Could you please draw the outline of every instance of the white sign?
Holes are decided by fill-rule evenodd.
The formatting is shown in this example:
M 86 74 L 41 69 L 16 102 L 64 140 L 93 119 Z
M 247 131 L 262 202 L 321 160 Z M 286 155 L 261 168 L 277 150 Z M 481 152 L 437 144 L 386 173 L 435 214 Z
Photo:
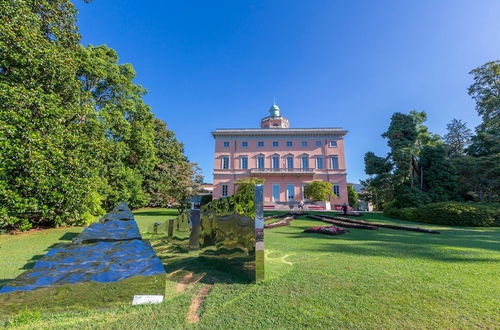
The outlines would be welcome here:
M 153 304 L 162 303 L 164 299 L 164 295 L 134 295 L 132 305 L 149 304 Z

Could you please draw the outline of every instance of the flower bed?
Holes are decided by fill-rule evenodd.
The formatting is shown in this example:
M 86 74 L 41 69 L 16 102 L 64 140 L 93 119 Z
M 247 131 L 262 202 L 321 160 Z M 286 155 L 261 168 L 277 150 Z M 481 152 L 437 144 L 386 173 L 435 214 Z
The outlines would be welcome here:
M 304 230 L 304 232 L 309 233 L 316 233 L 328 235 L 340 235 L 349 232 L 349 230 L 337 227 L 331 226 L 319 226 L 315 227 L 312 227 Z

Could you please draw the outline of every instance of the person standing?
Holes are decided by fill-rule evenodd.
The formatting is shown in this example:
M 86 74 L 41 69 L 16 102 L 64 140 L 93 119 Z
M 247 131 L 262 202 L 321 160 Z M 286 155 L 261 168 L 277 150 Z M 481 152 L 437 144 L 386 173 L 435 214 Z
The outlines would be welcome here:
M 304 208 L 304 202 L 302 199 L 299 203 L 298 207 L 301 212 L 303 212 Z
M 343 203 L 342 208 L 344 216 L 345 215 L 347 215 L 348 207 L 346 203 Z

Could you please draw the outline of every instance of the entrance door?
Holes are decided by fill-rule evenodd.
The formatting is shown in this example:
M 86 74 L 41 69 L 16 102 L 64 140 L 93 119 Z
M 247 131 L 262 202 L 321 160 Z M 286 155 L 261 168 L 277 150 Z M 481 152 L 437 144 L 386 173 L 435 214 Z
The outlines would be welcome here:
M 295 200 L 294 191 L 294 185 L 287 185 L 287 199 L 290 203 L 291 202 Z
M 273 184 L 272 187 L 272 193 L 273 201 L 275 202 L 279 202 L 280 200 L 280 185 L 278 184 Z

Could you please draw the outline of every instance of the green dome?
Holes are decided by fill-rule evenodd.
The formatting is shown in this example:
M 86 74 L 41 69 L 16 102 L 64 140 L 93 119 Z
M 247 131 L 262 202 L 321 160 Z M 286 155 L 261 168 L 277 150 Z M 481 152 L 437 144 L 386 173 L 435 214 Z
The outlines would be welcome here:
M 279 108 L 275 103 L 269 110 L 270 115 L 274 117 L 279 116 L 280 116 L 280 110 Z

